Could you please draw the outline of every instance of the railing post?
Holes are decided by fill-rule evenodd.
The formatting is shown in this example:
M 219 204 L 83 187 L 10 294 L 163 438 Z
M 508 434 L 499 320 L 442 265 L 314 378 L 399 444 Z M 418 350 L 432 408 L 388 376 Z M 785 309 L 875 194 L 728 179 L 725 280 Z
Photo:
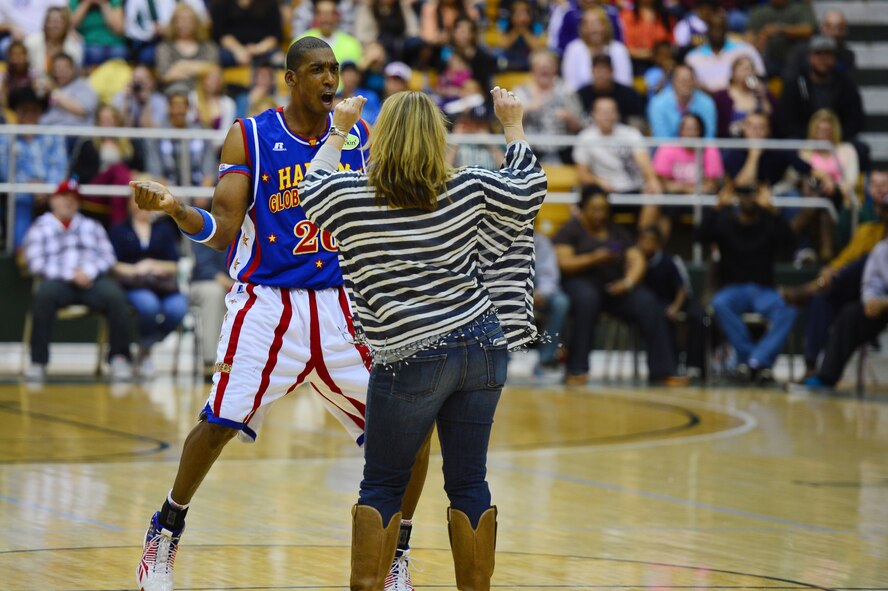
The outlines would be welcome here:
M 703 194 L 703 183 L 705 176 L 705 172 L 703 152 L 703 148 L 698 145 L 695 149 L 695 159 L 698 174 L 695 183 L 695 203 L 693 207 L 693 213 L 694 227 L 698 228 L 702 221 L 702 204 L 698 197 Z M 702 264 L 703 257 L 701 244 L 695 239 L 692 244 L 692 253 L 693 263 L 698 265 Z
M 14 242 L 15 237 L 16 195 L 15 191 L 8 193 L 7 214 L 7 223 L 6 252 L 13 253 L 15 247 Z M 15 147 L 17 139 L 17 134 L 13 132 L 8 135 L 7 158 L 7 178 L 9 183 L 15 183 L 16 167 L 15 154 L 16 152 Z
M 179 166 L 180 168 L 180 179 L 182 186 L 192 186 L 191 168 L 190 139 L 185 138 L 180 139 L 181 145 L 181 149 Z

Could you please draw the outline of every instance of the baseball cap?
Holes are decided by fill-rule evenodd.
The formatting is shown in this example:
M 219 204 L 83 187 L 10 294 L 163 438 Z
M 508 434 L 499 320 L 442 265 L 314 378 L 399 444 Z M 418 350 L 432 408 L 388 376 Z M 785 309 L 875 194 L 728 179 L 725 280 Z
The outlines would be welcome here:
M 825 35 L 814 35 L 809 42 L 809 52 L 813 53 L 826 51 L 835 53 L 837 50 L 837 45 L 834 39 Z
M 396 62 L 392 62 L 387 65 L 384 70 L 384 75 L 387 77 L 396 77 L 401 79 L 406 82 L 409 81 L 412 75 L 412 69 L 407 64 L 397 61 Z
M 54 192 L 52 196 L 63 194 L 73 194 L 78 199 L 83 198 L 79 191 L 79 182 L 75 179 L 69 179 L 60 183 Z
M 354 61 L 348 60 L 340 63 L 340 72 L 347 70 L 351 70 L 360 71 L 360 69 Z

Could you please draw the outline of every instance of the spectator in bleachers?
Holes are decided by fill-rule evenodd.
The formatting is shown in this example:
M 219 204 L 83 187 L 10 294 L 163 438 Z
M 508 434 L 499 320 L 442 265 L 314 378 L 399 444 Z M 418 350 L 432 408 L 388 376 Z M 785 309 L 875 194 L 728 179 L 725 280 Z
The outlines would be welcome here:
M 835 114 L 827 109 L 822 109 L 814 114 L 809 122 L 808 133 L 808 140 L 823 141 L 832 144 L 833 150 L 802 150 L 799 155 L 801 159 L 810 164 L 815 176 L 802 184 L 803 196 L 820 197 L 832 200 L 837 209 L 851 206 L 851 199 L 857 199 L 855 192 L 859 174 L 859 166 L 857 152 L 851 144 L 841 142 L 841 126 Z M 835 232 L 835 222 L 824 210 L 802 209 L 792 218 L 791 225 L 797 235 L 803 235 L 807 231 L 811 232 L 820 246 L 819 259 L 825 261 L 831 259 L 833 255 Z M 818 255 L 811 249 L 809 241 L 800 241 L 801 245 L 808 248 L 800 252 L 800 260 L 808 259 L 815 261 Z M 825 185 L 820 179 L 828 178 L 831 182 Z
M 568 348 L 566 384 L 581 385 L 588 381 L 589 355 L 593 347 L 595 330 L 600 312 L 604 311 L 625 321 L 637 324 L 647 348 L 648 379 L 653 383 L 672 384 L 676 369 L 666 317 L 655 297 L 642 283 L 645 270 L 645 259 L 626 232 L 610 220 L 606 189 L 595 185 L 584 187 L 580 199 L 578 216 L 572 218 L 558 231 L 553 239 L 562 278 L 562 285 L 570 300 L 572 327 Z
M 765 69 L 761 57 L 753 46 L 745 42 L 728 38 L 726 15 L 722 12 L 717 12 L 712 16 L 705 43 L 689 52 L 684 61 L 692 67 L 702 87 L 711 94 L 727 89 L 732 79 L 732 72 L 738 60 L 744 58 L 750 60 L 753 66 L 753 75 L 765 76 Z
M 22 88 L 35 88 L 35 77 L 31 67 L 27 50 L 23 42 L 13 41 L 7 49 L 7 58 L 6 71 L 0 75 L 0 107 L 7 108 L 9 95 L 12 91 Z
M 498 69 L 496 58 L 479 43 L 477 22 L 468 18 L 461 17 L 456 20 L 453 29 L 450 45 L 442 50 L 441 55 L 442 65 L 446 66 L 450 53 L 459 53 L 465 58 L 472 73 L 472 77 L 486 92 L 493 87 L 492 80 Z
M 182 141 L 178 139 L 156 139 L 147 141 L 146 152 L 146 170 L 153 177 L 168 185 L 193 186 L 214 186 L 218 159 L 216 151 L 210 148 L 209 142 L 199 139 L 193 139 L 187 142 L 191 166 L 187 177 L 182 177 L 180 164 L 182 147 Z M 176 129 L 200 129 L 199 125 L 188 120 L 191 108 L 187 88 L 174 86 L 167 90 L 168 108 L 168 120 L 161 126 Z
M 698 89 L 694 72 L 690 66 L 683 64 L 678 64 L 673 71 L 671 86 L 665 88 L 649 102 L 647 111 L 653 137 L 666 138 L 678 137 L 680 123 L 683 115 L 689 112 L 697 114 L 702 120 L 704 124 L 703 136 L 711 138 L 715 136 L 717 121 L 717 114 L 715 104 L 711 97 L 703 91 Z
M 228 129 L 234 122 L 236 118 L 236 105 L 234 100 L 226 94 L 221 69 L 218 65 L 213 65 L 200 74 L 196 87 L 189 95 L 189 102 L 196 111 L 198 124 L 205 129 Z M 217 147 L 221 148 L 221 138 Z
M 150 69 L 143 65 L 138 65 L 133 68 L 131 80 L 124 89 L 113 98 L 112 104 L 121 114 L 126 127 L 150 128 L 159 127 L 168 119 L 168 102 L 165 96 L 157 91 L 155 79 Z M 188 88 L 186 84 L 183 88 Z
M 865 118 L 861 96 L 856 83 L 847 72 L 840 71 L 836 66 L 837 56 L 837 45 L 833 39 L 819 34 L 811 39 L 809 46 L 808 70 L 802 73 L 796 78 L 785 82 L 778 109 L 778 118 L 782 125 L 783 135 L 790 138 L 804 138 L 807 134 L 808 123 L 814 113 L 822 109 L 830 109 L 836 113 L 841 123 L 843 141 L 851 141 L 863 130 Z
M 218 0 L 211 5 L 211 17 L 214 38 L 220 47 L 220 58 L 223 67 L 240 66 L 251 66 L 257 63 L 268 62 L 279 64 L 283 63 L 283 55 L 280 48 L 283 38 L 283 32 L 278 4 L 276 0 L 247 0 L 243 2 L 236 0 Z
M 534 51 L 531 57 L 531 79 L 526 83 L 515 88 L 514 92 L 524 107 L 524 126 L 527 134 L 555 135 L 575 134 L 582 129 L 582 116 L 580 103 L 575 94 L 569 91 L 559 76 L 557 55 L 546 49 Z M 569 147 L 555 152 L 551 147 L 533 147 L 534 152 L 541 161 L 549 163 L 559 161 L 569 164 L 573 162 Z
M 836 66 L 839 71 L 853 74 L 856 69 L 856 57 L 853 51 L 848 45 L 846 40 L 848 27 L 844 14 L 838 10 L 829 10 L 824 13 L 820 26 L 820 34 L 832 38 L 836 44 Z M 803 72 L 808 69 L 809 42 L 797 44 L 788 57 L 782 75 L 785 80 L 794 80 Z
M 694 48 L 704 43 L 708 27 L 709 20 L 718 9 L 718 3 L 714 0 L 701 0 L 696 2 L 693 7 L 675 26 L 673 32 L 675 45 L 681 48 Z
M 612 61 L 609 55 L 600 54 L 593 57 L 592 64 L 593 75 L 591 83 L 584 86 L 576 92 L 585 113 L 591 113 L 595 100 L 600 97 L 609 97 L 614 99 L 621 115 L 621 122 L 641 129 L 645 124 L 644 100 L 633 87 L 614 82 Z
M 60 136 L 43 135 L 33 136 L 17 135 L 15 139 L 16 145 L 12 153 L 15 159 L 15 173 L 14 182 L 27 183 L 31 182 L 57 184 L 63 180 L 68 166 L 68 158 L 64 140 Z M 23 88 L 10 93 L 9 106 L 15 114 L 17 123 L 24 125 L 37 125 L 43 111 L 43 104 L 32 88 Z M 15 197 L 15 218 L 13 230 L 14 246 L 18 247 L 22 242 L 31 223 L 35 203 L 45 203 L 46 195 L 17 193 Z M 10 157 L 9 135 L 0 134 L 0 180 L 7 182 L 12 181 L 7 177 Z
M 141 143 L 134 143 L 127 138 L 103 137 L 99 128 L 118 128 L 123 126 L 123 117 L 112 105 L 101 105 L 97 111 L 95 122 L 97 135 L 80 143 L 73 151 L 76 155 L 71 166 L 72 175 L 76 175 L 81 184 L 115 185 L 124 187 L 119 195 L 111 197 L 85 197 L 81 204 L 82 210 L 108 227 L 125 221 L 128 214 L 126 197 L 131 193 L 127 186 L 132 178 L 132 172 L 144 169 L 144 155 L 140 149 Z
M 288 7 L 286 0 L 281 3 L 281 17 L 285 22 L 289 22 L 291 36 L 295 39 L 313 26 L 314 16 L 314 0 L 290 0 Z M 355 18 L 357 10 L 356 6 L 357 2 L 353 0 L 336 0 L 340 15 L 340 30 L 350 34 L 355 34 Z
M 150 66 L 155 65 L 155 54 L 158 43 L 164 38 L 176 4 L 176 0 L 125 0 L 124 7 L 124 33 L 130 45 L 130 61 Z
M 391 62 L 385 66 L 384 73 L 384 93 L 383 100 L 396 93 L 407 90 L 409 82 L 412 76 L 412 69 L 403 62 Z
M 677 64 L 673 50 L 672 44 L 667 42 L 656 43 L 653 49 L 652 66 L 647 69 L 643 77 L 648 101 L 670 84 L 674 69 Z
M 52 61 L 51 74 L 51 83 L 48 95 L 49 108 L 39 121 L 43 125 L 88 125 L 92 123 L 99 100 L 98 96 L 86 79 L 78 77 L 77 68 L 72 58 L 65 53 L 55 55 Z
M 774 266 L 781 252 L 792 245 L 793 235 L 783 217 L 772 207 L 770 189 L 765 184 L 729 186 L 721 195 L 717 206 L 706 214 L 699 230 L 699 241 L 705 245 L 716 245 L 720 257 L 717 267 L 719 289 L 711 301 L 715 317 L 736 354 L 735 377 L 742 382 L 768 383 L 773 381 L 772 367 L 792 329 L 798 311 L 786 304 L 774 286 Z M 768 319 L 769 326 L 759 341 L 754 341 L 742 318 L 744 313 L 759 313 Z
M 389 63 L 386 51 L 382 45 L 378 42 L 371 42 L 364 47 L 362 61 L 357 65 L 362 74 L 362 87 L 366 88 L 375 92 L 382 98 L 385 93 L 385 67 Z
M 178 236 L 168 223 L 155 223 L 156 216 L 136 206 L 135 200 L 131 198 L 129 219 L 111 228 L 110 237 L 117 260 L 113 268 L 114 275 L 126 292 L 126 298 L 136 313 L 139 330 L 139 352 L 137 360 L 139 372 L 142 377 L 153 377 L 153 366 L 150 354 L 153 347 L 178 327 L 187 312 L 189 300 L 178 290 Z
M 718 137 L 726 138 L 733 137 L 741 137 L 743 132 L 742 125 L 747 116 L 752 113 L 761 113 L 773 120 L 776 110 L 776 100 L 770 92 L 765 84 L 756 74 L 753 62 L 749 57 L 741 56 L 736 59 L 732 66 L 728 87 L 712 95 L 716 105 L 718 121 L 717 130 Z
M 654 295 L 661 306 L 672 330 L 673 356 L 678 359 L 678 324 L 683 323 L 687 330 L 686 355 L 685 365 L 689 369 L 688 374 L 702 375 L 704 367 L 704 315 L 703 308 L 693 295 L 687 270 L 681 257 L 664 252 L 664 245 L 667 239 L 656 226 L 642 228 L 638 242 L 638 247 L 647 262 L 643 283 Z
M 362 118 L 372 126 L 375 122 L 381 108 L 381 101 L 379 96 L 372 90 L 365 88 L 361 88 L 362 74 L 355 63 L 351 62 L 346 62 L 340 65 L 340 78 L 342 86 L 341 90 L 336 96 L 334 100 L 334 106 L 343 100 L 358 95 L 363 96 L 366 100 L 363 106 L 362 113 Z
M 70 0 L 69 5 L 72 11 L 71 22 L 73 26 L 83 38 L 84 44 L 83 66 L 89 70 L 111 59 L 127 59 L 129 52 L 124 34 L 124 23 L 123 0 Z
M 619 9 L 608 2 L 603 0 L 564 0 L 560 3 L 555 2 L 550 14 L 548 33 L 548 39 L 549 47 L 556 51 L 559 55 L 563 55 L 568 45 L 580 36 L 581 21 L 586 10 L 595 8 L 603 11 L 610 24 L 612 39 L 619 42 L 624 41 L 624 34 Z
M 674 25 L 674 21 L 665 8 L 662 0 L 635 0 L 632 8 L 626 8 L 621 12 L 624 34 L 624 42 L 633 61 L 633 68 L 635 72 L 642 73 L 652 64 L 653 50 L 656 43 L 664 41 L 673 42 L 672 30 Z
M 539 361 L 535 369 L 536 375 L 541 375 L 544 371 L 557 369 L 559 364 L 558 353 L 563 337 L 570 301 L 567 295 L 560 287 L 561 279 L 558 262 L 554 246 L 549 238 L 541 232 L 534 232 L 535 262 L 534 307 L 535 314 L 546 317 L 542 327 L 543 337 L 538 345 Z
M 490 144 L 466 144 L 462 143 L 453 145 L 448 152 L 447 157 L 448 163 L 455 168 L 470 166 L 478 166 L 491 170 L 498 170 L 503 161 L 504 151 L 502 146 Z M 452 132 L 460 134 L 491 134 L 493 131 L 486 107 L 482 104 L 464 111 L 455 117 Z
M 707 147 L 703 149 L 701 161 L 702 167 L 698 166 L 695 149 L 666 144 L 657 148 L 653 156 L 652 165 L 661 182 L 664 192 L 689 195 L 700 194 L 713 194 L 718 192 L 724 173 L 721 155 L 716 147 Z M 699 116 L 694 113 L 687 113 L 681 118 L 679 138 L 702 138 L 703 123 Z M 689 212 L 691 207 L 666 207 L 667 215 L 660 217 L 660 228 L 663 236 L 667 241 L 671 233 L 672 222 L 678 215 Z
M 815 33 L 817 25 L 816 17 L 809 3 L 803 0 L 769 0 L 768 4 L 756 7 L 750 12 L 747 33 L 748 41 L 757 49 L 764 59 L 768 76 L 779 76 L 794 46 L 809 39 Z
M 568 44 L 564 51 L 562 61 L 562 78 L 569 89 L 576 90 L 592 81 L 592 56 L 605 53 L 610 56 L 613 64 L 614 80 L 629 87 L 633 82 L 633 74 L 631 58 L 625 45 L 613 39 L 613 30 L 611 22 L 604 10 L 600 8 L 591 8 L 584 11 L 580 24 L 579 37 Z
M 446 107 L 449 103 L 462 97 L 466 84 L 472 80 L 472 71 L 468 61 L 464 55 L 458 52 L 452 52 L 444 65 L 443 71 L 437 77 L 435 92 L 438 105 L 446 111 Z
M 883 239 L 874 247 L 867 260 L 863 273 L 860 298 L 856 301 L 845 305 L 838 314 L 826 343 L 823 359 L 817 373 L 804 380 L 800 386 L 814 391 L 831 389 L 841 378 L 847 363 L 858 348 L 877 338 L 888 324 L 888 240 Z
M 219 46 L 210 38 L 206 25 L 201 21 L 198 14 L 191 5 L 183 2 L 176 5 L 164 38 L 157 46 L 156 55 L 156 74 L 162 84 L 185 83 L 192 90 L 195 86 L 197 76 L 208 68 L 219 64 L 220 59 Z
M 659 194 L 663 192 L 662 186 L 653 168 L 647 148 L 640 142 L 642 136 L 638 129 L 619 123 L 619 112 L 616 102 L 611 98 L 606 97 L 597 99 L 593 106 L 592 117 L 594 124 L 580 133 L 573 150 L 573 158 L 576 163 L 578 179 L 582 185 L 594 185 L 602 187 L 607 193 L 644 193 Z M 658 218 L 657 207 L 649 205 L 642 207 L 639 217 L 639 227 L 657 224 Z M 599 146 L 601 138 L 611 138 L 624 141 L 625 145 L 618 147 Z
M 414 58 L 421 46 L 419 20 L 409 0 L 366 0 L 357 6 L 355 18 L 355 36 L 364 46 L 373 41 L 381 43 L 392 61 L 406 61 Z
M 99 223 L 84 216 L 78 212 L 80 195 L 75 181 L 65 181 L 59 185 L 49 200 L 50 211 L 39 217 L 29 231 L 25 240 L 25 257 L 30 273 L 40 280 L 32 300 L 33 327 L 30 345 L 31 362 L 25 376 L 28 381 L 42 381 L 45 376 L 53 324 L 58 310 L 69 305 L 81 304 L 106 316 L 108 324 L 112 381 L 127 380 L 132 376 L 130 361 L 130 319 L 125 294 L 108 273 L 117 260 L 105 229 Z
M 760 183 L 770 187 L 773 193 L 778 195 L 786 193 L 790 188 L 784 181 L 787 171 L 791 168 L 804 178 L 812 174 L 812 167 L 799 157 L 798 153 L 791 150 L 763 149 L 759 147 L 751 147 L 746 149 L 726 149 L 723 157 L 726 174 L 737 185 L 756 185 Z M 769 118 L 761 112 L 752 112 L 741 122 L 742 137 L 748 140 L 762 140 L 771 138 Z M 830 179 L 825 179 L 825 183 L 830 183 Z
M 47 9 L 42 30 L 31 34 L 25 40 L 25 44 L 28 50 L 32 69 L 40 87 L 45 86 L 48 82 L 48 74 L 51 68 L 51 61 L 53 56 L 59 53 L 65 53 L 71 56 L 78 68 L 82 63 L 84 50 L 83 41 L 71 27 L 69 11 L 63 7 L 54 6 Z
M 197 312 L 200 331 L 201 342 L 200 346 L 203 364 L 204 380 L 212 381 L 220 330 L 226 310 L 225 296 L 234 283 L 229 275 L 225 252 L 215 250 L 201 243 L 195 243 L 191 245 L 194 258 L 189 295 L 189 299 Z
M 867 258 L 875 245 L 884 238 L 888 229 L 888 170 L 874 170 L 870 176 L 869 188 L 878 217 L 877 221 L 862 223 L 856 230 L 847 246 L 821 270 L 817 278 L 799 287 L 789 287 L 782 290 L 787 301 L 794 305 L 808 304 L 805 323 L 804 340 L 804 353 L 807 375 L 813 374 L 818 359 L 828 338 L 829 332 L 837 313 L 846 305 L 860 299 L 861 282 Z
M 341 16 L 336 0 L 314 0 L 314 27 L 302 34 L 298 38 L 309 36 L 320 38 L 330 45 L 337 60 L 341 63 L 348 61 L 359 63 L 362 58 L 362 49 L 360 41 L 340 28 Z
M 0 58 L 5 58 L 8 45 L 14 41 L 23 42 L 31 35 L 39 32 L 44 21 L 46 13 L 53 6 L 63 6 L 67 5 L 67 0 L 2 0 L 0 4 Z
M 276 105 L 280 104 L 278 97 L 278 86 L 277 77 L 278 69 L 266 63 L 260 64 L 254 69 L 252 83 L 248 92 L 241 92 L 235 97 L 237 117 L 242 117 L 249 113 L 260 113 L 266 109 L 257 110 L 257 105 L 269 103 Z M 350 61 L 340 65 L 340 71 L 343 82 L 345 86 L 345 66 L 352 63 Z
M 509 13 L 506 27 L 499 37 L 499 54 L 505 61 L 505 67 L 500 69 L 511 71 L 526 71 L 530 69 L 530 58 L 533 52 L 546 47 L 546 40 L 535 27 L 538 23 L 534 22 L 531 2 L 525 0 L 514 0 Z
M 473 22 L 480 22 L 482 16 L 473 3 L 466 0 L 427 0 L 421 4 L 420 21 L 420 35 L 425 47 L 422 62 L 436 64 L 440 59 L 439 55 L 442 48 L 451 43 L 457 20 L 461 18 L 467 18 Z

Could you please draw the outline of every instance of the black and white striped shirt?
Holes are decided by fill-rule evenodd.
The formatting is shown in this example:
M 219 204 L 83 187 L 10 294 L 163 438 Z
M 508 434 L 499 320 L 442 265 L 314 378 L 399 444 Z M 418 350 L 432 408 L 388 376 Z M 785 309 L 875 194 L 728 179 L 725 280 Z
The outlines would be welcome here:
M 498 172 L 475 167 L 457 169 L 447 183 L 447 193 L 438 196 L 438 208 L 433 211 L 380 207 L 374 203 L 375 191 L 364 173 L 336 172 L 313 166 L 298 189 L 303 210 L 312 222 L 334 235 L 339 245 L 344 278 L 351 291 L 367 341 L 374 350 L 387 351 L 420 346 L 461 327 L 495 307 L 511 348 L 522 345 L 536 336 L 533 320 L 533 221 L 545 196 L 548 181 L 528 143 L 518 140 L 508 145 L 503 167 Z
M 78 213 L 73 218 L 67 228 L 52 213 L 47 212 L 37 218 L 27 232 L 24 244 L 26 261 L 32 274 L 43 278 L 69 281 L 73 279 L 76 269 L 81 269 L 89 278 L 94 278 L 110 269 L 116 261 L 114 251 L 105 229 L 97 222 Z

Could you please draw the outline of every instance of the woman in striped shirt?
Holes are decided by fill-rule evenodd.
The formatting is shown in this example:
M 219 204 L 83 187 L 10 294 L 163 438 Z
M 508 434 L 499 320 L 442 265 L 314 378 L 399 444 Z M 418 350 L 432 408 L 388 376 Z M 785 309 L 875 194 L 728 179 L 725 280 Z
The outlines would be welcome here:
M 367 173 L 336 172 L 341 150 L 353 144 L 344 132 L 357 122 L 363 103 L 362 97 L 349 98 L 337 107 L 329 138 L 313 160 L 299 193 L 306 216 L 337 239 L 346 277 L 365 336 L 374 353 L 367 403 L 364 477 L 354 515 L 351 589 L 381 589 L 395 550 L 400 519 L 398 511 L 414 458 L 430 429 L 437 424 L 444 462 L 445 489 L 450 500 L 448 519 L 458 588 L 488 590 L 494 564 L 496 516 L 486 479 L 486 456 L 493 416 L 506 377 L 507 349 L 532 339 L 533 248 L 532 223 L 546 193 L 546 177 L 526 141 L 522 125 L 523 108 L 513 94 L 497 87 L 493 90 L 494 110 L 503 125 L 507 148 L 504 167 L 497 172 L 473 167 L 451 170 L 446 163 L 446 133 L 443 115 L 426 95 L 414 91 L 395 94 L 385 102 L 378 118 Z

